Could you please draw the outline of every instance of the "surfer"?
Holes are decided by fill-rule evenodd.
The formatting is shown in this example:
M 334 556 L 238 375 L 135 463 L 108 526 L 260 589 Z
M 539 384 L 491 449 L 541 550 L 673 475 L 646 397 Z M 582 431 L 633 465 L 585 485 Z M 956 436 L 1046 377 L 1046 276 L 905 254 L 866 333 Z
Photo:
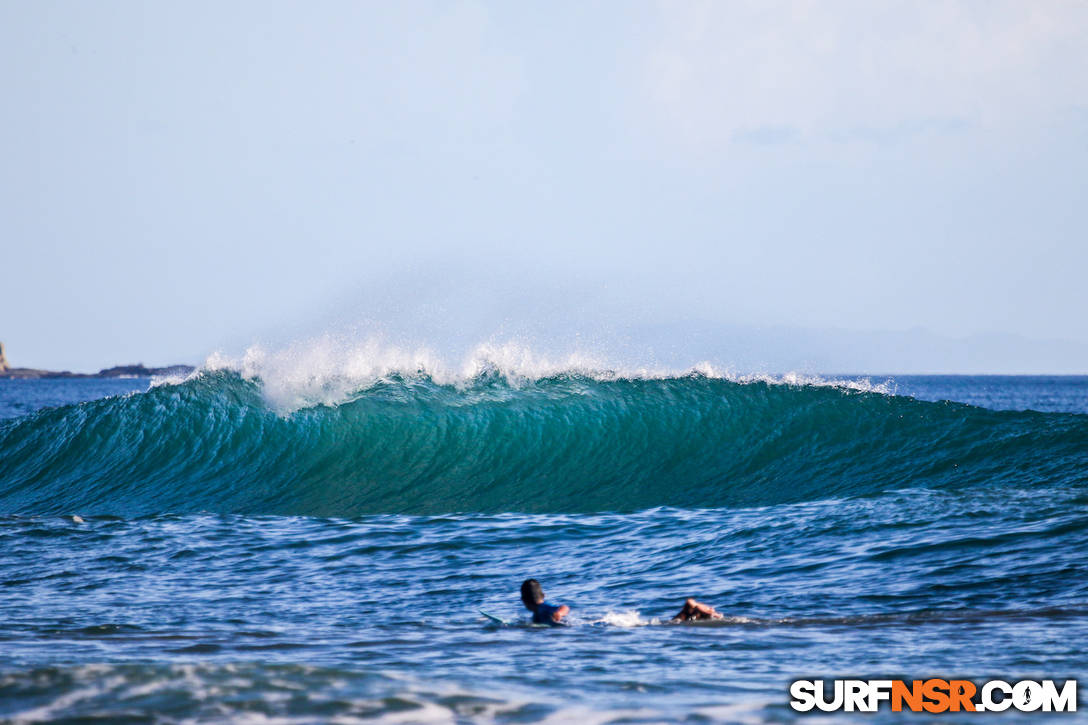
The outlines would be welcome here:
M 525 606 L 532 613 L 532 623 L 557 625 L 562 623 L 562 619 L 570 612 L 570 607 L 566 605 L 556 605 L 546 601 L 543 590 L 539 582 L 531 578 L 524 581 L 521 586 L 521 599 Z M 670 621 L 675 622 L 685 622 L 724 619 L 724 616 L 709 605 L 701 603 L 693 598 L 687 598 L 681 610 Z
M 724 615 L 716 611 L 713 607 L 699 602 L 692 598 L 687 598 L 680 612 L 672 618 L 672 622 L 684 622 L 702 620 L 723 619 Z
M 533 613 L 531 621 L 535 624 L 542 624 L 557 625 L 561 623 L 562 618 L 570 612 L 570 607 L 566 605 L 555 605 L 545 601 L 545 596 L 539 581 L 531 578 L 524 581 L 521 586 L 521 598 L 526 608 Z

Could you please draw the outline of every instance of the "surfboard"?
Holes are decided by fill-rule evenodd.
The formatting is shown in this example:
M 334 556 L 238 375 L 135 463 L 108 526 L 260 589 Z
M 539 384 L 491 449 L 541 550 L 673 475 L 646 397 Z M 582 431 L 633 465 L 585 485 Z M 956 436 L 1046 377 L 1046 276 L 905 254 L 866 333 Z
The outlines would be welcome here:
M 507 622 L 499 617 L 493 615 L 486 612 L 482 610 L 479 610 L 480 614 L 487 618 L 491 622 L 496 624 L 506 626 Z

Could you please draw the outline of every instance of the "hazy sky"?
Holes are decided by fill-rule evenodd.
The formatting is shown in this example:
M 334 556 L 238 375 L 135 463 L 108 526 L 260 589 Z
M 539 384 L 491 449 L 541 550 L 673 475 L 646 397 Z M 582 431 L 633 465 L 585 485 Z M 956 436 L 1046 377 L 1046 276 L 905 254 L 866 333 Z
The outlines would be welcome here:
M 197 362 L 208 352 L 365 321 L 394 327 L 420 320 L 478 335 L 533 325 L 559 331 L 659 328 L 679 319 L 723 329 L 713 354 L 729 358 L 728 330 L 839 330 L 859 346 L 855 332 L 914 330 L 954 338 L 995 332 L 1088 345 L 1088 3 L 1079 1 L 528 3 L 383 2 L 0 2 L 0 234 L 3 295 L 0 334 L 13 364 L 90 370 L 122 362 Z M 988 358 L 975 367 L 1001 369 L 1003 360 Z

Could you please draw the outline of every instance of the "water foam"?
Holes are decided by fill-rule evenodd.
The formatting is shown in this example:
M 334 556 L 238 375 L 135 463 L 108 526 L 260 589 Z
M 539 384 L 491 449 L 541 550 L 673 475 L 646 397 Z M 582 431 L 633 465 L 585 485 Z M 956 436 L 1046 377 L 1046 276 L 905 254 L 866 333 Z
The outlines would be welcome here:
M 611 611 L 607 612 L 599 619 L 593 622 L 617 627 L 628 628 L 646 626 L 658 623 L 656 619 L 650 620 L 644 619 L 637 610 L 628 610 L 619 612 Z
M 744 373 L 703 360 L 681 369 L 615 363 L 601 355 L 577 349 L 556 355 L 542 354 L 518 340 L 480 342 L 461 360 L 453 362 L 426 346 L 408 347 L 390 343 L 377 336 L 359 340 L 331 335 L 324 335 L 273 349 L 254 344 L 237 357 L 214 351 L 189 377 L 155 379 L 152 385 L 177 384 L 206 372 L 231 371 L 260 384 L 263 395 L 272 407 L 283 414 L 318 405 L 333 406 L 349 402 L 376 383 L 394 378 L 425 379 L 440 385 L 464 387 L 488 376 L 498 377 L 514 388 L 550 378 L 569 376 L 599 381 L 630 380 L 659 380 L 697 376 L 742 384 L 761 383 L 799 387 L 831 387 L 854 391 L 895 395 L 896 389 L 893 379 L 875 382 L 870 378 L 825 377 L 798 373 Z

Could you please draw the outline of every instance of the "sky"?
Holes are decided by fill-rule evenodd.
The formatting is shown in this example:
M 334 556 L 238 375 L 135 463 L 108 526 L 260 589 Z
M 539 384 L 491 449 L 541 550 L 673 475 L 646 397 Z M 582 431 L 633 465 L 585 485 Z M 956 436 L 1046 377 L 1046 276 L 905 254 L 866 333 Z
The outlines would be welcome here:
M 551 348 L 602 346 L 682 366 L 706 359 L 736 368 L 917 372 L 1088 372 L 1088 3 L 1059 1 L 833 2 L 293 2 L 0 2 L 0 334 L 12 365 L 88 371 L 120 363 L 198 363 L 213 351 L 282 344 L 327 334 L 382 335 L 440 347 L 514 336 Z

